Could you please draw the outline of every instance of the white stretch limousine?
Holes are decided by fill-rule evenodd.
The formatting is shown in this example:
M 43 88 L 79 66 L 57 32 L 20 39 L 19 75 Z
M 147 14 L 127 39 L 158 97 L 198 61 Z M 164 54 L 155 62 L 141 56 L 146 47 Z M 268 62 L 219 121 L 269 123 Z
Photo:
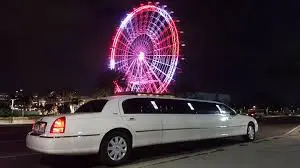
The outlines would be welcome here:
M 117 165 L 125 161 L 128 157 L 133 148 L 151 145 L 196 140 L 218 138 L 232 136 L 242 136 L 247 141 L 253 141 L 258 128 L 258 124 L 254 118 L 244 115 L 239 115 L 232 109 L 224 104 L 217 102 L 178 98 L 171 98 L 152 96 L 124 95 L 120 96 L 114 96 L 90 101 L 82 106 L 73 114 L 47 117 L 43 117 L 34 124 L 33 129 L 26 137 L 26 141 L 27 147 L 35 151 L 47 154 L 66 155 L 91 154 L 99 154 L 99 158 L 104 164 L 111 165 Z

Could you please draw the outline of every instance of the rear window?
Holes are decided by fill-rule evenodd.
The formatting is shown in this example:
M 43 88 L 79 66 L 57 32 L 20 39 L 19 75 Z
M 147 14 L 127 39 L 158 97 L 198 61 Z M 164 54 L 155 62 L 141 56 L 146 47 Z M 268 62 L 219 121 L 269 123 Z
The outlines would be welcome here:
M 76 113 L 86 113 L 101 112 L 103 108 L 107 102 L 109 100 L 100 99 L 102 100 L 93 100 L 86 103 L 79 107 L 75 112 Z

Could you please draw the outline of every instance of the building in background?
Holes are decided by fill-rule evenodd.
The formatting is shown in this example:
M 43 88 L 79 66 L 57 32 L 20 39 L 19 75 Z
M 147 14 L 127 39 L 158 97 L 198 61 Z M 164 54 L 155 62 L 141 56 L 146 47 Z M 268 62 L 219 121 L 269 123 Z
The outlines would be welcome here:
M 227 94 L 212 93 L 200 92 L 196 92 L 192 93 L 188 92 L 186 93 L 178 95 L 180 96 L 180 97 L 196 99 L 203 100 L 209 100 L 222 102 L 226 104 L 230 104 L 231 102 L 231 96 Z
M 4 93 L 0 93 L 0 102 L 5 102 L 10 100 L 10 98 L 9 94 Z

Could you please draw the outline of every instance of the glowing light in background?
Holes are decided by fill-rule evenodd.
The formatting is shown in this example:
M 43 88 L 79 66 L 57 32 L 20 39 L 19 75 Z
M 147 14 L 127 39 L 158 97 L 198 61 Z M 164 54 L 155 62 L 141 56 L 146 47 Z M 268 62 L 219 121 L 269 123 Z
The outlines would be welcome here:
M 144 52 L 140 52 L 138 58 L 139 56 L 139 60 L 142 61 L 143 61 L 145 57 L 145 53 Z
M 110 61 L 110 65 L 109 66 L 111 70 L 115 69 L 115 63 L 114 59 L 111 59 Z
M 114 80 L 115 92 L 127 92 L 132 91 L 136 92 L 157 93 L 163 93 L 168 91 L 167 88 L 174 76 L 178 61 L 180 45 L 178 33 L 175 23 L 170 14 L 166 9 L 167 5 L 160 7 L 149 3 L 146 5 L 142 5 L 134 10 L 125 17 L 117 31 L 114 37 L 110 57 L 110 69 L 118 71 L 124 74 L 124 76 L 128 82 L 126 87 L 122 87 Z

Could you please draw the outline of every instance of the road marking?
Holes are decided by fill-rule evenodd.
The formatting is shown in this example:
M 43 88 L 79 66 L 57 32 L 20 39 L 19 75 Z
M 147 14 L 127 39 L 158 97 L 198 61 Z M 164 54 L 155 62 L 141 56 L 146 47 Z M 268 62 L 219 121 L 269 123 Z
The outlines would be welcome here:
M 0 143 L 4 143 L 17 142 L 24 142 L 26 140 L 8 140 L 6 141 L 0 141 Z
M 300 125 L 297 126 L 286 133 L 283 135 L 288 135 L 295 131 L 296 129 L 300 128 Z
M 20 154 L 12 155 L 4 156 L 0 156 L 0 159 L 6 159 L 20 157 L 28 156 L 39 155 L 39 153 L 31 153 L 29 154 Z

